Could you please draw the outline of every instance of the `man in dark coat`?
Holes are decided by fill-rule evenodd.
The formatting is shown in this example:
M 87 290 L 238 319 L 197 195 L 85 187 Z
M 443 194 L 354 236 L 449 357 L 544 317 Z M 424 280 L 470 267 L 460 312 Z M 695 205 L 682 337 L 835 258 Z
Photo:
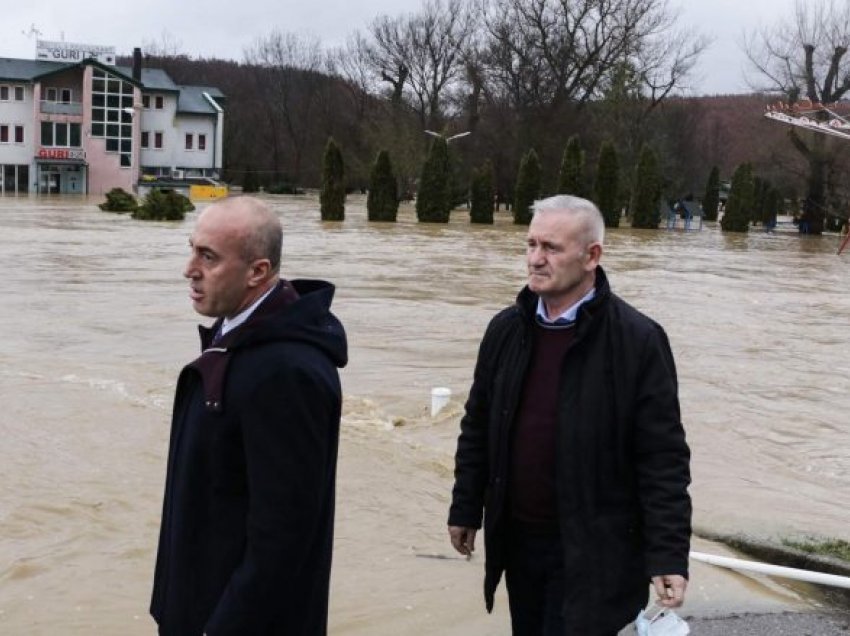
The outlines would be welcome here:
M 322 281 L 287 281 L 279 278 L 282 232 L 278 218 L 261 201 L 242 196 L 211 205 L 200 215 L 190 241 L 191 254 L 184 273 L 189 282 L 191 300 L 198 314 L 218 318 L 210 329 L 200 327 L 202 354 L 181 371 L 175 397 L 162 518 L 151 607 L 161 635 L 264 635 L 315 636 L 326 634 L 341 396 L 338 368 L 346 364 L 347 350 L 343 326 L 330 311 L 334 287 Z
M 513 633 L 522 636 L 613 636 L 647 604 L 650 581 L 662 607 L 676 607 L 682 604 L 687 583 L 691 519 L 689 453 L 680 419 L 675 364 L 664 329 L 612 293 L 600 262 L 604 232 L 603 218 L 593 203 L 576 197 L 560 196 L 537 202 L 527 238 L 528 283 L 514 304 L 493 317 L 482 341 L 457 445 L 454 489 L 448 522 L 451 542 L 460 553 L 470 556 L 483 518 L 486 550 L 485 601 L 489 612 L 501 574 L 505 573 Z

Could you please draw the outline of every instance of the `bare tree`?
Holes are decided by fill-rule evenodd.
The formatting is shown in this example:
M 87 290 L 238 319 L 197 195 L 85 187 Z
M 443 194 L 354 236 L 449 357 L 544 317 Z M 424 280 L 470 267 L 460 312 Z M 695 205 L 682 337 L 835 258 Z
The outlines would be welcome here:
M 382 80 L 392 85 L 392 99 L 397 102 L 404 98 L 417 114 L 422 128 L 439 128 L 446 113 L 448 92 L 453 84 L 459 81 L 464 69 L 464 53 L 466 42 L 472 37 L 476 24 L 475 15 L 464 0 L 426 0 L 421 12 L 408 16 L 394 17 L 383 15 L 375 19 L 370 27 L 373 63 Z
M 313 132 L 318 103 L 326 77 L 321 73 L 324 68 L 324 56 L 318 38 L 275 30 L 265 37 L 261 37 L 244 53 L 247 63 L 255 66 L 256 87 L 265 104 L 272 148 L 274 170 L 280 171 L 283 160 L 283 140 L 280 133 L 285 133 L 292 160 L 292 177 L 297 181 L 301 179 L 304 154 Z
M 328 58 L 329 72 L 342 79 L 355 111 L 357 122 L 362 121 L 365 116 L 367 108 L 370 102 L 370 94 L 374 93 L 378 84 L 378 78 L 371 64 L 371 52 L 366 38 L 360 32 L 355 32 L 347 38 L 345 45 L 330 52 Z
M 601 95 L 607 78 L 619 67 L 626 63 L 632 68 L 641 82 L 653 107 L 682 83 L 708 41 L 677 27 L 678 14 L 668 7 L 666 0 L 480 0 L 488 37 L 488 63 L 491 80 L 515 107 L 540 106 L 556 106 L 568 101 L 581 105 Z
M 850 90 L 850 64 L 846 55 L 850 46 L 850 5 L 845 1 L 824 0 L 804 2 L 797 0 L 794 15 L 749 34 L 744 45 L 745 51 L 759 78 L 755 84 L 764 90 L 780 93 L 789 103 L 796 104 L 804 97 L 812 108 L 817 119 L 826 120 L 830 115 L 819 106 L 835 103 Z M 788 134 L 795 148 L 808 162 L 807 193 L 803 209 L 804 226 L 811 233 L 822 233 L 830 201 L 844 200 L 833 190 L 841 180 L 836 177 L 836 155 L 843 150 L 843 140 L 835 140 L 814 132 L 799 133 L 792 127 Z
M 154 57 L 176 57 L 185 55 L 182 50 L 183 46 L 181 41 L 169 31 L 164 28 L 158 39 L 143 39 L 141 47 L 145 54 Z

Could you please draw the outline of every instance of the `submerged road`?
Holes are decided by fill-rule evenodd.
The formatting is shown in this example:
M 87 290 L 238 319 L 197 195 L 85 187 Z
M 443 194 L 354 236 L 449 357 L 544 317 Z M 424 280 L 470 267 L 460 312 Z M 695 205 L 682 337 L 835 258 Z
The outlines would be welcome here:
M 677 613 L 686 620 L 694 636 L 843 636 L 850 634 L 850 608 L 843 609 L 830 606 L 823 599 L 821 590 L 808 584 L 793 583 L 786 580 L 716 567 L 692 560 L 690 581 L 685 604 Z M 741 557 L 722 544 L 695 537 L 691 548 L 697 551 L 723 556 Z M 631 626 L 621 632 L 621 636 L 634 636 L 635 630 Z

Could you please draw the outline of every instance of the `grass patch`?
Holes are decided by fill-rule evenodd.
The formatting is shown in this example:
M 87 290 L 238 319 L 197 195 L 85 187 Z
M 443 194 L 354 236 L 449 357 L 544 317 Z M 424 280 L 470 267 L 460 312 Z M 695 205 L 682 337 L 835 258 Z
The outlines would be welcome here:
M 838 539 L 822 540 L 799 540 L 783 539 L 782 543 L 787 546 L 811 554 L 834 557 L 850 562 L 850 542 Z

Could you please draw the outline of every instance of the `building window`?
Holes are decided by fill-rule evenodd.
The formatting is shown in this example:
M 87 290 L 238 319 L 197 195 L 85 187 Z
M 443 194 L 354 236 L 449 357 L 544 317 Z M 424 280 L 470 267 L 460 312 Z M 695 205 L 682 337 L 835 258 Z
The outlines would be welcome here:
M 57 88 L 47 88 L 45 92 L 45 101 L 52 102 L 57 102 Z
M 24 127 L 21 125 L 16 125 L 14 128 L 14 142 L 20 144 L 24 143 Z
M 150 95 L 142 95 L 142 105 L 144 109 L 150 109 Z
M 9 86 L 1 85 L 0 86 L 0 101 L 8 101 L 9 99 Z
M 45 147 L 72 147 L 77 148 L 81 147 L 81 124 L 77 123 L 51 122 L 41 122 L 41 145 Z
M 191 133 L 186 133 L 185 136 L 185 149 L 188 150 L 192 150 L 193 148 L 193 134 Z
M 24 101 L 24 95 L 25 95 L 23 86 L 14 86 L 14 97 L 15 101 Z
M 201 151 L 205 151 L 206 149 L 206 135 L 204 134 L 199 134 L 198 137 L 198 150 Z
M 9 126 L 4 124 L 0 124 L 0 143 L 9 143 Z
M 162 95 L 156 95 L 155 98 L 155 109 L 160 110 L 164 108 L 164 99 Z
M 50 122 L 41 122 L 41 146 L 53 146 L 53 124 Z
M 120 153 L 120 166 L 125 167 L 132 166 L 132 129 L 133 85 L 96 67 L 93 71 L 92 90 L 92 105 L 91 112 L 92 118 L 91 137 L 104 138 L 106 151 Z
M 148 149 L 149 147 L 149 132 L 147 131 L 142 131 L 141 133 L 141 137 L 140 144 L 142 149 Z
M 64 87 L 61 91 L 61 103 L 68 104 L 72 102 L 72 90 Z
M 163 133 L 158 131 L 154 133 L 154 149 L 163 149 Z

